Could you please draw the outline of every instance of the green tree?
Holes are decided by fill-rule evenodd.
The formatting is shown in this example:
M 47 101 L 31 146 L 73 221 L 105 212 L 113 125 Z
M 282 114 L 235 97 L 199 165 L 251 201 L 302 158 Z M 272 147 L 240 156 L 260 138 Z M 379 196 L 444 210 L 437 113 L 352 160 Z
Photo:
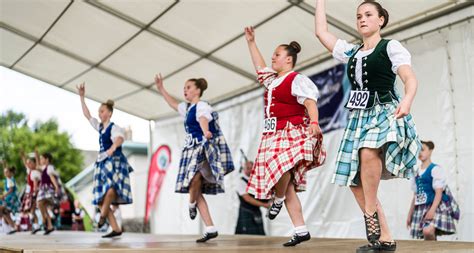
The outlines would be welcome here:
M 66 182 L 79 173 L 83 162 L 83 158 L 81 152 L 73 147 L 70 139 L 70 135 L 66 132 L 61 132 L 56 119 L 51 119 L 44 122 L 39 121 L 34 123 L 32 128 L 29 126 L 27 118 L 24 114 L 9 110 L 0 116 L 0 160 L 5 160 L 10 165 L 14 165 L 17 169 L 15 175 L 18 183 L 25 184 L 26 171 L 21 160 L 21 152 L 30 153 L 34 151 L 37 146 L 39 153 L 47 152 L 51 153 L 53 157 L 53 164 L 60 173 L 61 181 Z

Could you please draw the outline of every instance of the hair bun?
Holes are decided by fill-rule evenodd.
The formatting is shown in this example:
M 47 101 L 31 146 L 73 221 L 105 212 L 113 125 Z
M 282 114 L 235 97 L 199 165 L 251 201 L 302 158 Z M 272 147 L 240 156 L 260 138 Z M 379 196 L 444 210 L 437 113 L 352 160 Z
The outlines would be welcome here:
M 105 104 L 111 107 L 114 107 L 114 101 L 109 99 L 109 100 L 106 101 Z
M 299 43 L 295 41 L 291 41 L 293 42 L 290 42 L 289 46 L 293 48 L 296 53 L 299 53 L 301 51 L 301 47 Z
M 198 83 L 198 87 L 200 88 L 202 92 L 206 90 L 208 86 L 208 84 L 206 80 L 207 79 L 202 78 L 198 78 L 196 82 Z

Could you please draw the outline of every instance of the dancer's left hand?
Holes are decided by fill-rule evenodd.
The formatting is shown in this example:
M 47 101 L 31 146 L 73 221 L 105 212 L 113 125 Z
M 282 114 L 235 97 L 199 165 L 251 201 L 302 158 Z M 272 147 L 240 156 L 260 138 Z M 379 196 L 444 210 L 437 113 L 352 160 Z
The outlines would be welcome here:
M 106 151 L 106 152 L 109 157 L 111 157 L 115 151 L 116 150 L 112 147 L 110 148 Z
M 319 126 L 320 125 L 314 124 L 310 124 L 308 128 L 309 134 L 312 138 L 313 137 L 317 136 L 321 134 L 321 130 Z
M 434 220 L 432 219 L 434 219 L 435 211 L 436 210 L 431 210 L 431 209 L 425 214 L 424 221 Z
M 396 119 L 398 119 L 408 115 L 410 112 L 410 108 L 411 106 L 410 102 L 404 99 L 402 99 L 402 100 L 398 106 L 397 107 L 394 114 Z
M 205 138 L 209 140 L 210 139 L 211 139 L 213 135 L 212 134 L 210 131 L 206 131 L 204 134 Z

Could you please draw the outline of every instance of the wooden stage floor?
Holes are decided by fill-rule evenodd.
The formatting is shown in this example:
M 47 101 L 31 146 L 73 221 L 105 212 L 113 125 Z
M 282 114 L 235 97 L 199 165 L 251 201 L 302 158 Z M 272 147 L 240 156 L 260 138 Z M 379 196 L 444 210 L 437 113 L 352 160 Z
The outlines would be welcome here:
M 362 245 L 365 241 L 358 239 L 340 239 L 316 238 L 292 248 L 286 248 L 281 245 L 289 238 L 282 237 L 239 236 L 231 235 L 222 235 L 215 239 L 203 244 L 196 244 L 195 239 L 199 236 L 181 235 L 160 235 L 125 233 L 121 238 L 111 239 L 102 239 L 98 233 L 56 231 L 47 237 L 40 233 L 34 236 L 29 233 L 18 233 L 14 235 L 0 235 L 0 252 L 7 252 L 42 253 L 51 252 L 60 253 L 65 252 L 69 253 L 76 252 L 116 253 L 133 252 L 184 252 L 188 253 L 221 252 L 229 253 L 238 252 L 252 253 L 257 252 L 261 253 L 268 252 L 287 252 L 336 253 L 355 252 L 356 247 Z M 397 253 L 431 252 L 436 253 L 455 253 L 474 252 L 474 243 L 464 242 L 435 242 L 413 241 L 398 241 Z

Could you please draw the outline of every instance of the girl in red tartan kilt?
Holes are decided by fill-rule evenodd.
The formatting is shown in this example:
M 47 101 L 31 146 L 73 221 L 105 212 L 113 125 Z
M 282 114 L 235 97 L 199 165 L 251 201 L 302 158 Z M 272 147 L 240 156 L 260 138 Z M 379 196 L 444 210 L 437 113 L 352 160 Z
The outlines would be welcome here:
M 253 27 L 246 27 L 245 34 L 253 63 L 257 71 L 258 82 L 266 88 L 264 96 L 265 104 L 264 111 L 265 115 L 264 124 L 264 129 L 255 163 L 247 187 L 247 192 L 253 195 L 258 199 L 269 199 L 273 197 L 273 202 L 267 216 L 272 220 L 277 216 L 282 207 L 284 201 L 295 230 L 294 236 L 283 246 L 294 246 L 311 238 L 303 218 L 301 204 L 296 192 L 305 191 L 306 179 L 306 172 L 323 164 L 326 154 L 322 144 L 323 137 L 318 122 L 318 111 L 316 103 L 319 95 L 318 87 L 307 77 L 292 70 L 297 60 L 297 55 L 301 49 L 300 45 L 294 41 L 289 44 L 283 44 L 277 47 L 273 53 L 271 69 L 267 67 L 255 41 L 255 33 Z
M 26 214 L 29 214 L 28 217 L 31 217 L 33 222 L 32 229 L 32 234 L 35 234 L 41 230 L 38 224 L 38 218 L 36 214 L 36 197 L 39 189 L 39 185 L 41 178 L 41 173 L 38 166 L 35 158 L 26 158 L 24 154 L 22 154 L 22 159 L 25 167 L 27 171 L 27 182 L 25 190 L 21 203 L 21 211 Z

